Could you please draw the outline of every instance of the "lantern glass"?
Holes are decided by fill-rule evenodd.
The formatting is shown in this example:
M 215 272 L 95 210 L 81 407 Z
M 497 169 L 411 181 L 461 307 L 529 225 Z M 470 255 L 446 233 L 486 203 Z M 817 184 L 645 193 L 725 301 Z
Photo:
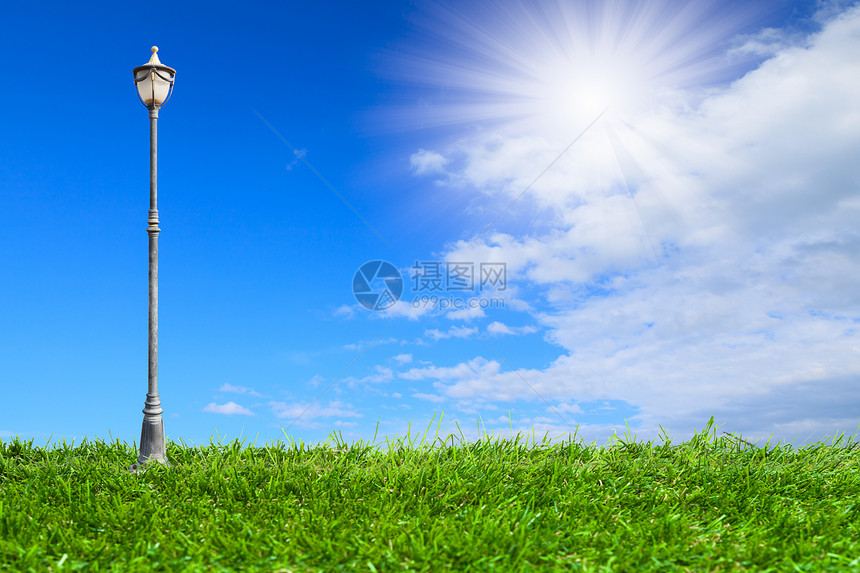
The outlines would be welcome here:
M 169 95 L 172 82 L 162 78 L 167 77 L 172 81 L 174 74 L 164 70 L 157 70 L 154 68 L 145 68 L 138 71 L 135 77 L 136 86 L 140 97 L 144 104 L 148 106 L 154 105 L 159 106 L 166 100 Z

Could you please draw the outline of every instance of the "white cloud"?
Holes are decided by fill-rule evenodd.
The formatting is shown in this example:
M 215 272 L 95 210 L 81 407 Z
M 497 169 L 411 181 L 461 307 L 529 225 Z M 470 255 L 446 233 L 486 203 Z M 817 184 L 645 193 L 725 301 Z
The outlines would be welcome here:
M 442 155 L 436 152 L 420 149 L 410 157 L 410 164 L 415 173 L 419 175 L 439 173 L 443 172 L 447 161 Z
M 247 394 L 252 396 L 259 397 L 263 395 L 257 392 L 252 389 L 242 386 L 235 386 L 228 383 L 224 383 L 217 391 L 227 393 L 232 393 Z
M 404 300 L 400 300 L 388 308 L 373 314 L 382 318 L 400 318 L 404 317 L 410 320 L 417 320 L 434 310 L 432 306 L 419 304 L 415 305 Z
M 790 47 L 803 39 L 789 33 L 785 30 L 770 28 L 765 28 L 752 34 L 737 37 L 735 40 L 736 47 L 730 49 L 727 53 L 728 58 L 753 56 L 760 57 L 772 57 L 780 51 Z
M 219 405 L 213 402 L 204 407 L 202 411 L 219 414 L 230 415 L 236 415 L 234 414 L 254 416 L 255 415 L 252 411 L 234 402 L 230 401 L 223 405 Z
M 529 325 L 518 327 L 512 327 L 497 321 L 495 321 L 488 325 L 486 330 L 488 335 L 494 336 L 511 335 L 517 335 L 528 334 L 536 332 L 537 328 Z
M 355 314 L 355 308 L 352 306 L 346 305 L 342 305 L 333 311 L 332 316 L 338 317 L 353 318 Z
M 402 353 L 404 354 L 399 354 L 393 357 L 393 360 L 402 365 L 407 364 L 412 362 L 413 358 L 412 354 Z
M 405 342 L 393 337 L 388 337 L 377 340 L 365 340 L 347 344 L 343 346 L 344 349 L 349 350 L 360 350 L 365 348 L 369 345 L 373 344 L 373 346 L 387 344 L 404 344 Z
M 491 335 L 495 335 L 514 334 L 514 331 L 508 326 L 500 322 L 496 321 L 487 326 L 487 333 Z
M 424 335 L 431 338 L 435 341 L 450 338 L 467 338 L 477 334 L 478 330 L 477 327 L 470 328 L 462 326 L 453 326 L 444 332 L 434 329 L 425 330 Z
M 347 377 L 342 380 L 352 389 L 361 384 L 379 383 L 392 380 L 394 376 L 392 369 L 378 365 L 374 366 L 374 373 L 361 378 Z
M 445 317 L 451 320 L 463 320 L 470 321 L 479 318 L 483 318 L 486 316 L 484 310 L 479 306 L 468 306 L 465 308 L 446 312 Z
M 564 413 L 583 414 L 584 410 L 576 403 L 571 403 L 569 404 L 563 403 L 556 405 L 553 407 L 556 411 Z M 553 409 L 547 408 L 551 411 Z
M 289 403 L 272 401 L 268 403 L 274 415 L 278 418 L 294 420 L 296 425 L 306 428 L 320 428 L 325 425 L 314 420 L 320 418 L 343 417 L 363 417 L 359 413 L 354 411 L 351 406 L 345 405 L 338 401 L 330 402 L 328 406 L 324 407 L 318 401 L 309 405 L 303 402 L 297 402 Z
M 443 316 L 450 320 L 460 320 L 469 321 L 487 316 L 484 309 L 493 309 L 510 308 L 516 310 L 526 310 L 530 307 L 526 302 L 516 298 L 517 292 L 516 288 L 510 288 L 506 292 L 484 292 L 481 297 L 447 298 L 441 298 L 435 301 L 431 300 L 424 301 L 419 299 L 412 301 L 400 300 L 390 307 L 384 310 L 372 313 L 372 318 L 406 318 L 412 321 L 416 321 L 426 316 Z
M 477 357 L 467 363 L 461 363 L 453 367 L 443 367 L 431 366 L 411 369 L 398 374 L 399 377 L 410 380 L 422 380 L 427 379 L 440 381 L 478 381 L 497 377 L 500 372 L 500 364 L 495 361 L 488 361 L 480 357 Z M 453 397 L 472 397 L 472 393 L 461 394 L 448 392 Z M 438 387 L 448 389 L 443 384 Z M 515 377 L 515 373 L 510 373 Z
M 499 407 L 494 404 L 493 402 L 484 400 L 480 398 L 474 399 L 460 399 L 455 402 L 456 411 L 459 413 L 470 414 L 476 414 L 480 415 L 488 411 L 500 410 Z
M 801 44 L 772 36 L 772 57 L 723 90 L 710 93 L 695 107 L 668 108 L 618 121 L 608 118 L 533 186 L 518 207 L 536 222 L 532 235 L 496 232 L 487 239 L 462 240 L 449 246 L 446 260 L 505 260 L 512 286 L 529 281 L 539 292 L 530 298 L 534 318 L 565 351 L 548 369 L 518 371 L 543 397 L 551 401 L 621 399 L 637 410 L 642 434 L 657 437 L 659 426 L 686 436 L 713 412 L 733 430 L 756 437 L 800 431 L 819 436 L 855 430 L 860 397 L 860 251 L 860 61 L 860 9 L 851 8 Z M 536 136 L 509 132 L 460 142 L 451 176 L 504 204 L 535 175 L 535 165 L 549 165 L 555 152 Z M 406 379 L 432 379 L 439 394 L 457 399 L 540 400 L 515 372 L 503 371 L 498 362 L 477 358 L 447 367 L 414 368 L 400 376 Z M 507 334 L 508 326 L 493 322 L 487 333 Z

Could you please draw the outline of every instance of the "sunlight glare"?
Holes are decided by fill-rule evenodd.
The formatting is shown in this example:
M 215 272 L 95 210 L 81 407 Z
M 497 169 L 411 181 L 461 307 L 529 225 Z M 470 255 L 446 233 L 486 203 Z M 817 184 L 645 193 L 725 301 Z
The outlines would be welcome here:
M 729 16 L 723 3 L 711 1 L 617 0 L 566 2 L 559 0 L 533 1 L 520 0 L 477 7 L 470 5 L 430 3 L 422 25 L 432 39 L 445 38 L 447 47 L 422 54 L 420 41 L 414 46 L 419 52 L 399 54 L 398 79 L 438 89 L 442 95 L 413 110 L 416 118 L 401 125 L 451 125 L 489 121 L 498 124 L 516 124 L 517 133 L 532 132 L 550 137 L 553 132 L 569 133 L 585 125 L 609 106 L 611 116 L 630 120 L 633 115 L 661 106 L 679 104 L 678 94 L 733 79 L 736 69 L 731 69 L 720 48 L 753 19 L 755 7 L 735 5 Z

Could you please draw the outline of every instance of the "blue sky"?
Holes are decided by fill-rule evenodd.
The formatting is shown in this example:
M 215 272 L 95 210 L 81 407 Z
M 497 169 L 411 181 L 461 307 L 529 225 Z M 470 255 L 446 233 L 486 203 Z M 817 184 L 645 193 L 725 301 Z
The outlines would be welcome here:
M 856 229 L 860 206 L 860 68 L 860 10 L 855 3 L 775 0 L 768 2 L 441 2 L 210 4 L 178 3 L 150 16 L 113 4 L 4 6 L 7 88 L 1 91 L 0 178 L 4 202 L 3 309 L 0 438 L 138 440 L 146 390 L 148 149 L 148 115 L 134 94 L 131 69 L 146 62 L 155 44 L 162 62 L 178 70 L 175 91 L 159 116 L 159 387 L 168 439 L 200 444 L 214 438 L 321 442 L 336 430 L 349 442 L 405 435 L 411 421 L 413 435 L 445 412 L 439 435 L 488 433 L 567 437 L 603 444 L 614 433 L 661 442 L 661 428 L 677 443 L 714 417 L 720 428 L 756 441 L 807 443 L 857 430 L 860 420 L 860 238 Z M 356 270 L 374 259 L 390 262 L 403 276 L 401 300 L 386 309 L 368 310 L 352 294 Z M 475 273 L 471 289 L 421 288 L 415 275 L 450 262 Z M 481 265 L 504 269 L 504 280 L 480 285 Z M 368 285 L 375 294 L 392 285 L 378 278 Z

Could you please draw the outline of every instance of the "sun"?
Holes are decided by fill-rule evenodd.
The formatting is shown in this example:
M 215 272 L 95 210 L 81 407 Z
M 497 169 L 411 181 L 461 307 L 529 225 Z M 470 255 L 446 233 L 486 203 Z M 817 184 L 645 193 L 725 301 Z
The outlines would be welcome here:
M 436 177 L 433 198 L 440 203 L 469 200 L 469 210 L 486 218 L 481 231 L 567 228 L 609 233 L 601 221 L 614 220 L 611 236 L 636 236 L 654 261 L 659 258 L 660 241 L 650 239 L 670 220 L 681 220 L 673 208 L 675 198 L 691 193 L 687 180 L 661 177 L 679 163 L 699 160 L 694 150 L 677 149 L 675 119 L 695 111 L 695 102 L 728 85 L 760 61 L 728 61 L 728 49 L 741 33 L 752 33 L 766 10 L 757 3 L 728 0 L 492 0 L 465 2 L 428 0 L 416 14 L 414 34 L 388 61 L 392 78 L 418 97 L 401 108 L 386 106 L 373 129 L 399 131 L 423 130 L 421 149 L 435 149 L 436 167 L 424 173 Z M 509 206 L 498 208 L 499 196 Z M 650 183 L 660 180 L 660 190 Z
M 629 111 L 635 106 L 637 97 L 643 98 L 647 85 L 632 63 L 596 58 L 588 61 L 553 62 L 537 69 L 530 95 L 534 102 L 534 115 L 542 116 L 547 122 L 565 125 L 573 125 L 586 119 L 595 117 L 605 110 L 614 109 L 618 113 Z
M 626 119 L 661 105 L 670 105 L 678 93 L 710 86 L 734 77 L 727 67 L 722 46 L 756 15 L 755 8 L 703 0 L 585 0 L 577 1 L 551 0 L 473 3 L 430 4 L 421 23 L 433 48 L 423 52 L 419 41 L 412 52 L 401 53 L 397 72 L 400 80 L 436 89 L 432 104 L 416 110 L 422 125 L 446 125 L 488 122 L 516 124 L 519 132 L 572 133 L 608 108 L 607 116 Z M 417 122 L 404 121 L 406 127 Z

